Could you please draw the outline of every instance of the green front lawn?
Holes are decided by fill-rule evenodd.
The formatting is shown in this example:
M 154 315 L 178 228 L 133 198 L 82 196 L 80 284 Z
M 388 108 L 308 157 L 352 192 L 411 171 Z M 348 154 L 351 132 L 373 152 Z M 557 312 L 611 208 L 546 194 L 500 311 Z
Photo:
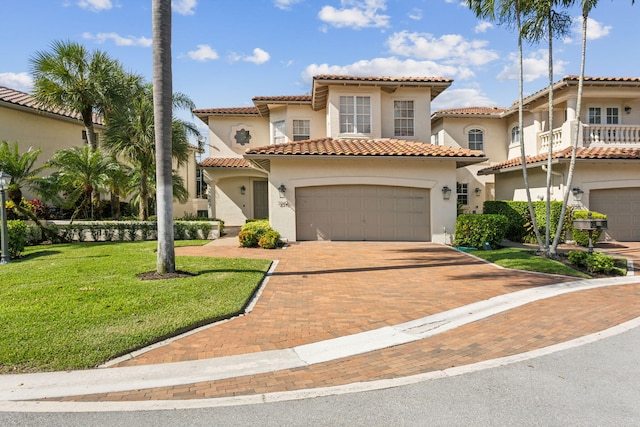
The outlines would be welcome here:
M 0 267 L 0 373 L 77 369 L 94 367 L 110 359 L 197 326 L 239 313 L 248 301 L 269 268 L 270 262 L 262 260 L 197 257 L 176 257 L 176 269 L 194 274 L 186 278 L 141 281 L 135 275 L 155 269 L 157 242 L 127 242 L 123 243 L 81 243 L 27 247 L 22 258 Z M 175 245 L 194 245 L 193 240 Z
M 486 251 L 482 250 L 471 252 L 474 255 L 503 267 L 513 269 L 539 272 L 584 278 L 591 278 L 591 277 L 560 262 L 540 256 L 535 255 L 535 253 L 529 250 L 520 248 L 501 248 L 503 249 Z

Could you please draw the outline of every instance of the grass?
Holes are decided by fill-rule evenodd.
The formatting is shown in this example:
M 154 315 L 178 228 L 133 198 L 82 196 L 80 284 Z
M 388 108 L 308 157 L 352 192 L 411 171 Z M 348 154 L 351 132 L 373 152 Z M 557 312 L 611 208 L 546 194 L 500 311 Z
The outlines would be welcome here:
M 176 269 L 195 274 L 187 278 L 141 281 L 135 275 L 155 269 L 157 242 L 127 242 L 123 243 L 79 243 L 25 248 L 24 257 L 0 267 L 0 373 L 80 369 L 94 367 L 110 359 L 197 326 L 239 313 L 251 297 L 270 265 L 270 261 L 200 257 L 176 257 Z M 194 241 L 176 242 L 176 246 L 194 245 Z
M 591 278 L 591 276 L 570 267 L 558 261 L 535 255 L 535 253 L 529 250 L 520 248 L 503 248 L 497 250 L 483 251 L 481 250 L 472 252 L 472 254 L 503 267 L 512 269 L 539 272 L 584 278 Z

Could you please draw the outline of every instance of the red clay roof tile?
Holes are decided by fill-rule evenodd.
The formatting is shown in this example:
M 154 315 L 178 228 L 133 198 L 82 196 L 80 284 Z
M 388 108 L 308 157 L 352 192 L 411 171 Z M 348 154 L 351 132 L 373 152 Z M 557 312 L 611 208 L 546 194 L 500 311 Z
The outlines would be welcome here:
M 251 166 L 249 162 L 243 158 L 217 158 L 209 157 L 200 162 L 200 166 L 205 167 L 230 168 L 250 168 Z
M 259 115 L 259 111 L 257 107 L 233 107 L 229 108 L 218 108 L 198 109 L 194 109 L 193 112 L 194 114 L 207 115 L 230 116 L 234 116 Z

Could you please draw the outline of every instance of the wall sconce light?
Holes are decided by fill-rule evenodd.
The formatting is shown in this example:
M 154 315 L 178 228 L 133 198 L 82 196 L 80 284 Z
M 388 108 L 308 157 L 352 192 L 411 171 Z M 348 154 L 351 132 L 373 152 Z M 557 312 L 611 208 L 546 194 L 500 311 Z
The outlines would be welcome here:
M 442 191 L 444 201 L 445 200 L 449 200 L 451 196 L 452 190 L 446 184 L 445 186 L 443 186 L 441 191 Z
M 9 238 L 7 222 L 6 205 L 6 197 L 5 193 L 11 182 L 11 176 L 3 171 L 0 171 L 0 230 L 1 248 L 2 252 L 0 258 L 0 264 L 6 264 L 10 262 L 10 257 L 8 247 L 8 242 Z
M 246 191 L 246 188 L 243 184 L 240 188 L 240 193 L 243 195 L 245 195 Z
M 572 189 L 572 193 L 575 200 L 575 201 L 580 202 L 584 193 L 584 191 L 577 187 L 576 187 Z
M 474 190 L 476 196 L 480 196 L 482 190 L 480 189 L 482 188 L 476 187 Z
M 283 184 L 281 184 L 278 188 L 279 194 L 281 199 L 285 197 L 286 190 L 286 186 Z
M 625 105 L 624 110 L 626 114 L 630 114 L 631 111 L 631 107 L 630 106 L 626 106 Z

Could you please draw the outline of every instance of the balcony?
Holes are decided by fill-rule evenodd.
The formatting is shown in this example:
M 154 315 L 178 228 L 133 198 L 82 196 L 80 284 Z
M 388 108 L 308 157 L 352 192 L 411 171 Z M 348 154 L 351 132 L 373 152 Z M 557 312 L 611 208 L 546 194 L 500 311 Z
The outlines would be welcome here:
M 628 145 L 640 145 L 640 126 L 636 125 L 583 125 L 583 146 L 588 147 L 593 145 L 598 146 L 617 145 L 615 146 Z

